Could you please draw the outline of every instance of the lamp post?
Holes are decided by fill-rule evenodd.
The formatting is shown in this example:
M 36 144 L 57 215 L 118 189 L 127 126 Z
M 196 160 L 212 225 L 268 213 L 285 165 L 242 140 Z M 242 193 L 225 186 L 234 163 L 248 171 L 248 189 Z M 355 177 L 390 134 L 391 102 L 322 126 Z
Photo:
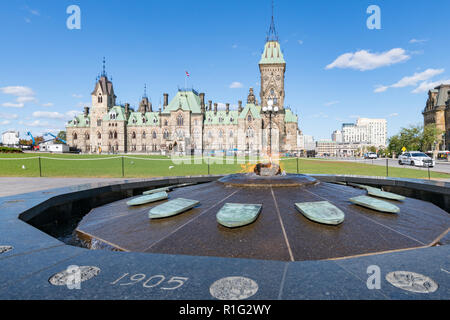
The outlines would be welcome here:
M 279 110 L 280 109 L 276 106 L 273 106 L 274 102 L 273 98 L 272 98 L 268 100 L 268 104 L 267 108 L 266 106 L 262 108 L 264 114 L 270 115 L 269 116 L 269 148 L 270 158 L 271 160 L 272 150 L 272 131 L 271 133 L 272 127 L 272 115 L 276 115 L 276 114 Z

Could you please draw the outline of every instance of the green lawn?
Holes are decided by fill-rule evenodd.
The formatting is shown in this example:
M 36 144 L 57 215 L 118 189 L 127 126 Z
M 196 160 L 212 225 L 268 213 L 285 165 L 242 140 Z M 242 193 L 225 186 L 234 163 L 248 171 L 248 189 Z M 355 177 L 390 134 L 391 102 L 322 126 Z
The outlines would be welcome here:
M 124 177 L 141 177 L 174 176 L 215 174 L 225 174 L 242 172 L 242 166 L 247 161 L 243 158 L 238 158 L 238 161 L 234 160 L 221 163 L 216 163 L 220 158 L 210 160 L 209 170 L 207 160 L 197 163 L 189 157 L 182 157 L 190 160 L 185 163 L 173 163 L 169 157 L 159 156 L 128 156 L 104 155 L 28 154 L 0 154 L 0 176 L 37 177 L 41 176 L 46 177 L 122 177 L 122 160 L 123 164 Z M 312 159 L 298 159 L 299 173 L 324 174 L 338 174 L 380 176 L 386 176 L 386 167 L 360 163 Z M 389 167 L 389 177 L 399 177 L 428 179 L 428 174 L 426 170 L 419 170 L 407 168 L 399 168 Z M 297 173 L 297 158 L 285 158 L 281 163 L 283 169 L 290 173 Z M 450 179 L 450 174 L 431 172 L 431 178 Z M 11 160 L 16 158 L 22 158 L 19 160 Z M 39 155 L 40 157 L 40 171 L 39 168 Z

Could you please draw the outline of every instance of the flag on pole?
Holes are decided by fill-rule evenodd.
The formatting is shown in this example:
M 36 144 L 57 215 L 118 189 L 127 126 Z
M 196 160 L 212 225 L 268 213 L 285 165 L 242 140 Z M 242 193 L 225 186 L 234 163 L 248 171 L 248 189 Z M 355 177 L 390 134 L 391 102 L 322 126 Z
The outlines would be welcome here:
M 188 71 L 185 71 L 187 77 L 190 77 L 190 73 L 189 75 Z

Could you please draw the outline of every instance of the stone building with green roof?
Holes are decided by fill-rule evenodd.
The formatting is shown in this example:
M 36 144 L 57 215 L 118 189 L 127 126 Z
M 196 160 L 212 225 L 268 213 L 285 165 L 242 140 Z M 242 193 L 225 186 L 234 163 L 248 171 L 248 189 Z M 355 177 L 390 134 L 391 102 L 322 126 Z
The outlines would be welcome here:
M 218 104 L 210 100 L 206 103 L 204 94 L 191 89 L 179 89 L 169 103 L 169 95 L 165 93 L 162 106 L 155 111 L 145 93 L 136 111 L 130 108 L 129 104 L 117 105 L 113 85 L 104 71 L 97 82 L 91 95 L 92 103 L 90 107 L 85 107 L 84 113 L 76 116 L 66 126 L 68 144 L 86 153 L 142 153 L 169 154 L 173 152 L 184 154 L 224 153 L 229 154 L 268 154 L 270 140 L 273 154 L 297 151 L 298 116 L 289 108 L 284 105 L 285 93 L 284 86 L 286 63 L 275 30 L 273 20 L 259 63 L 261 79 L 260 104 L 251 87 L 244 106 L 240 100 L 236 108 L 231 109 L 229 103 L 219 110 Z M 263 108 L 269 106 L 269 100 L 279 111 L 271 115 L 263 112 Z

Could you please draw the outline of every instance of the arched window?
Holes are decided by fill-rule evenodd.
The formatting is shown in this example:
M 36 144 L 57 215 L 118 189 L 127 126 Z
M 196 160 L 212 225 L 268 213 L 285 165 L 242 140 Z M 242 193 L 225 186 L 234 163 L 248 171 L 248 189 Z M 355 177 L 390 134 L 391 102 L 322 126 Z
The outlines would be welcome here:
M 98 98 L 98 103 L 102 103 L 102 97 L 101 93 L 99 93 Z
M 177 130 L 176 133 L 177 137 L 180 141 L 182 138 L 183 140 L 184 134 L 183 130 Z
M 234 120 L 233 117 L 230 117 L 230 122 L 231 124 Z
M 219 130 L 219 138 L 222 138 L 223 136 L 223 130 Z
M 115 140 L 116 138 L 117 140 L 117 133 L 118 132 L 114 131 L 114 136 L 113 134 Z
M 229 135 L 230 138 L 234 137 L 233 136 L 233 132 L 234 131 L 230 130 Z
M 252 121 L 252 116 L 249 114 L 247 118 L 247 121 L 250 122 Z
M 168 124 L 168 120 L 165 120 L 164 123 L 165 126 L 169 125 Z
M 97 134 L 98 139 L 101 139 L 101 134 L 99 131 Z
M 88 134 L 86 131 L 85 136 L 85 140 L 89 140 L 90 138 L 89 132 Z
M 155 118 L 153 118 L 153 122 L 155 125 L 158 121 L 158 120 L 155 116 Z
M 109 135 L 109 139 L 112 139 L 113 138 L 113 134 L 110 130 Z
M 145 130 L 142 134 L 142 138 L 145 139 L 146 138 L 146 134 Z
M 165 131 L 164 129 L 164 134 L 163 135 L 164 139 L 168 140 L 169 138 L 169 133 L 167 129 Z
M 132 139 L 136 139 L 136 133 L 134 132 L 132 132 Z
M 73 140 L 77 140 L 77 133 L 74 133 L 73 136 Z
M 178 115 L 177 120 L 177 126 L 183 126 L 183 117 L 180 113 L 180 115 Z
M 153 131 L 152 134 L 152 138 L 155 139 L 157 138 L 157 135 L 155 131 Z

